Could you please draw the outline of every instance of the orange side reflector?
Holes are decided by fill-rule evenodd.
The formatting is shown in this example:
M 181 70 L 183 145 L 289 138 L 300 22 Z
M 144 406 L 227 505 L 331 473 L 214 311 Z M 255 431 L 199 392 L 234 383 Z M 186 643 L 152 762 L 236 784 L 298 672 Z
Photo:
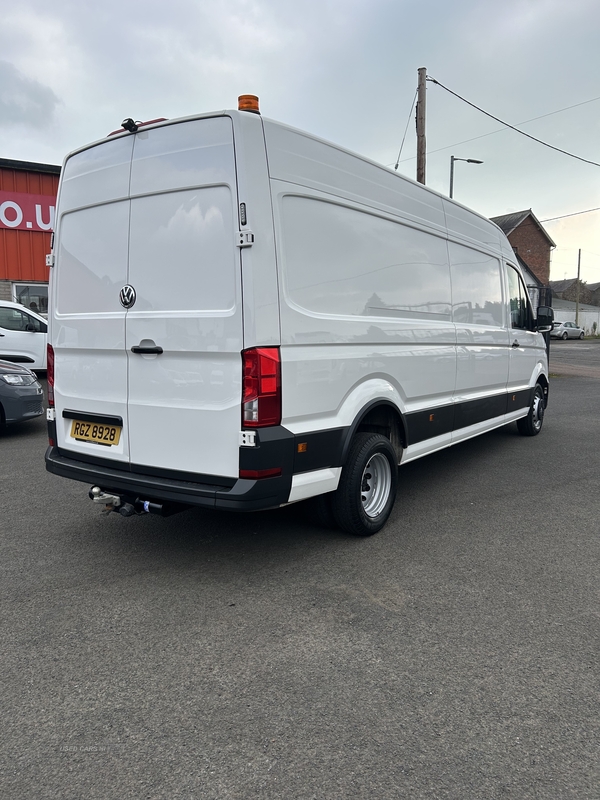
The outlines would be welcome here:
M 297 446 L 297 452 L 299 453 L 303 453 L 307 452 L 307 443 L 299 443 Z

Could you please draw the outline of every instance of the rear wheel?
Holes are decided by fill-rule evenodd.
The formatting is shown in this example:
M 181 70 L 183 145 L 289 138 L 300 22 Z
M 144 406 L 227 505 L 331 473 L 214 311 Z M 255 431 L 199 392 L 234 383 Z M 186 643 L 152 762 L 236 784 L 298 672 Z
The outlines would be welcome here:
M 536 436 L 541 430 L 543 423 L 545 407 L 544 394 L 541 384 L 537 384 L 535 388 L 533 397 L 529 412 L 526 417 L 517 420 L 517 426 L 520 433 L 527 436 Z
M 397 460 L 395 451 L 388 439 L 380 434 L 365 432 L 356 434 L 351 445 L 346 464 L 343 469 L 338 488 L 332 498 L 332 506 L 333 515 L 339 527 L 348 533 L 359 536 L 369 536 L 378 532 L 386 523 L 391 513 L 395 501 L 397 486 Z
M 564 332 L 561 337 L 563 340 L 567 340 L 568 336 L 567 332 Z

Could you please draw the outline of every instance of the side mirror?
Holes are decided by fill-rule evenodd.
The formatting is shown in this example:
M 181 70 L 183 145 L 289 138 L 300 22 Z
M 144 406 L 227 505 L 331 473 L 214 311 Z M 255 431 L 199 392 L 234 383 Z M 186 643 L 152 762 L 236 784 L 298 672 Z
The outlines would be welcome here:
M 538 331 L 549 331 L 553 329 L 554 313 L 552 307 L 540 306 L 537 310 L 536 327 Z

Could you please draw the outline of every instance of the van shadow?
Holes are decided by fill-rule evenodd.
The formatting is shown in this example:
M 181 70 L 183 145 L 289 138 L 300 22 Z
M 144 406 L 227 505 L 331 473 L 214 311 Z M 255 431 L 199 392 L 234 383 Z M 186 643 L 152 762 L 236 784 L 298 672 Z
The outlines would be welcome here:
M 416 461 L 400 468 L 397 504 L 388 526 L 375 537 L 355 537 L 338 530 L 319 527 L 310 519 L 305 503 L 300 503 L 268 511 L 249 513 L 238 513 L 205 509 L 191 509 L 167 518 L 145 515 L 125 519 L 117 514 L 99 514 L 86 524 L 85 547 L 90 547 L 99 561 L 109 560 L 113 565 L 122 557 L 142 568 L 198 568 L 200 564 L 211 564 L 210 571 L 217 572 L 223 567 L 244 573 L 254 570 L 270 570 L 333 554 L 339 559 L 368 551 L 383 552 L 389 547 L 403 547 L 396 534 L 404 517 L 426 516 L 434 498 L 450 498 L 469 482 L 474 487 L 489 466 L 510 458 L 510 441 L 522 438 L 510 429 L 503 428 Z M 397 530 L 391 542 L 390 535 L 395 525 Z
M 125 559 L 123 566 L 127 571 L 134 564 L 136 569 L 181 572 L 200 569 L 205 576 L 230 573 L 239 575 L 267 571 L 276 572 L 320 553 L 338 549 L 346 550 L 362 541 L 338 531 L 317 527 L 310 523 L 301 503 L 282 508 L 254 513 L 236 513 L 206 509 L 190 509 L 168 518 L 146 515 L 126 519 L 115 513 L 97 516 L 86 528 L 87 536 L 78 535 L 79 547 L 90 548 L 92 559 L 96 559 L 99 566 L 104 562 L 107 569 L 119 569 L 116 562 Z

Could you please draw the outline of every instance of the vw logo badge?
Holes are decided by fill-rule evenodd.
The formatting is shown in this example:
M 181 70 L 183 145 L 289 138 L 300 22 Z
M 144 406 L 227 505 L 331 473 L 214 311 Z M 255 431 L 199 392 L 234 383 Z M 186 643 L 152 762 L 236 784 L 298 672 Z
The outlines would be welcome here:
M 124 308 L 128 309 L 132 307 L 136 300 L 136 293 L 134 287 L 130 285 L 125 285 L 120 291 L 120 301 Z

